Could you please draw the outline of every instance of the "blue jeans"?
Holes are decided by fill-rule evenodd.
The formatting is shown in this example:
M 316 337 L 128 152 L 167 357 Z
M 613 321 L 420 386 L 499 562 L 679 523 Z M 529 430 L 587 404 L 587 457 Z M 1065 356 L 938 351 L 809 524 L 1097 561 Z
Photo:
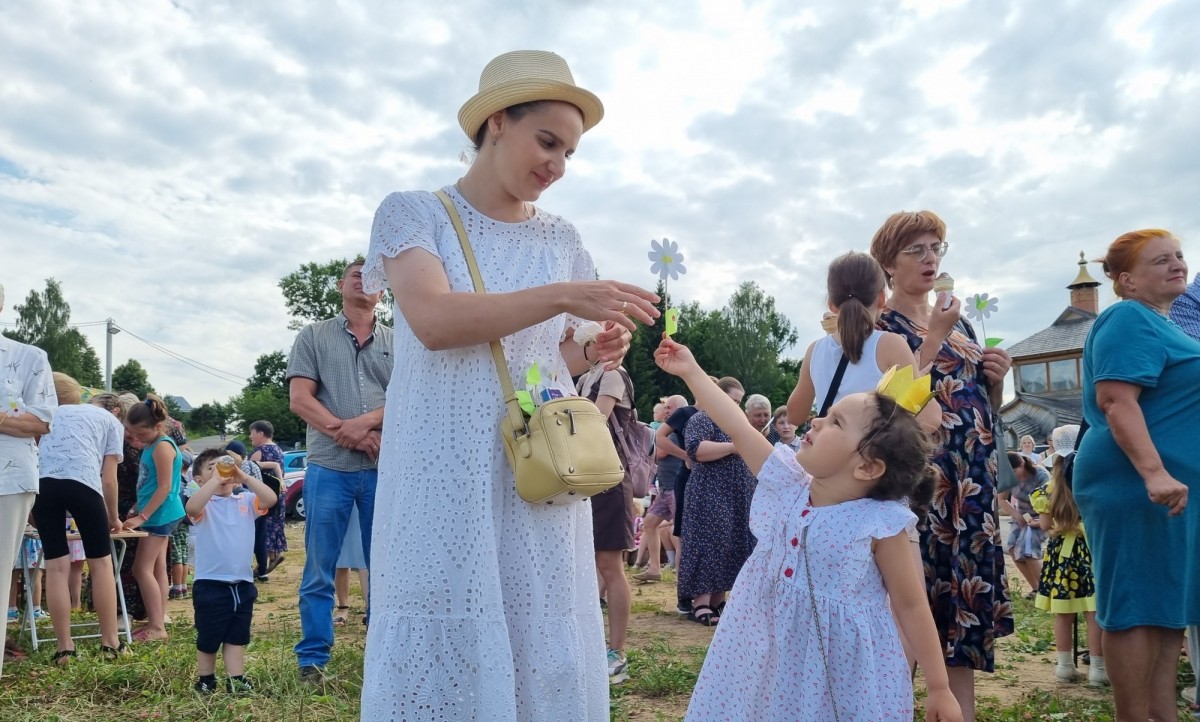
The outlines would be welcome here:
M 329 659 L 334 639 L 332 614 L 334 605 L 334 579 L 336 564 L 346 532 L 352 508 L 357 505 L 365 559 L 370 565 L 370 546 L 377 475 L 377 469 L 348 472 L 340 472 L 309 462 L 304 479 L 303 496 L 306 513 L 305 534 L 306 560 L 299 592 L 299 607 L 303 637 L 294 647 L 299 666 L 325 667 Z

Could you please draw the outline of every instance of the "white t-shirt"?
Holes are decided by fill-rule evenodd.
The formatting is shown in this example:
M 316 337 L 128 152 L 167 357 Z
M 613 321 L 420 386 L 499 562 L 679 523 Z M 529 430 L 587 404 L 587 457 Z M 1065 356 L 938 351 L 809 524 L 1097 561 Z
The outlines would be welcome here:
M 195 579 L 201 579 L 228 582 L 253 581 L 252 566 L 255 530 L 253 521 L 265 511 L 259 509 L 256 495 L 251 492 L 238 495 L 212 497 L 205 506 L 203 513 L 198 519 L 193 518 L 195 534 Z
M 40 439 L 40 478 L 68 479 L 77 481 L 102 494 L 101 472 L 104 456 L 116 456 L 119 463 L 123 459 L 123 441 L 124 431 L 120 421 L 109 411 L 91 404 L 63 405 L 57 409 L 51 431 Z

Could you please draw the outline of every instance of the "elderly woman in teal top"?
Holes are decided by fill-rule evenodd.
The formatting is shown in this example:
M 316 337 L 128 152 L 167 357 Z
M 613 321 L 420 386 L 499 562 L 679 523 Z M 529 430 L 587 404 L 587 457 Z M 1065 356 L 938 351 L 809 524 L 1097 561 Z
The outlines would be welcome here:
M 1190 487 L 1200 483 L 1200 457 L 1194 451 L 1200 416 L 1196 390 L 1200 385 L 1200 345 L 1166 317 L 1173 301 L 1187 288 L 1187 270 L 1179 240 L 1165 230 L 1144 230 L 1124 234 L 1110 245 L 1103 266 L 1121 300 L 1098 316 L 1086 342 L 1083 357 L 1083 413 L 1090 428 L 1081 441 L 1074 473 L 1074 493 L 1087 528 L 1093 556 L 1098 617 L 1119 720 L 1177 720 L 1175 681 L 1184 627 L 1200 622 L 1200 504 L 1188 500 Z

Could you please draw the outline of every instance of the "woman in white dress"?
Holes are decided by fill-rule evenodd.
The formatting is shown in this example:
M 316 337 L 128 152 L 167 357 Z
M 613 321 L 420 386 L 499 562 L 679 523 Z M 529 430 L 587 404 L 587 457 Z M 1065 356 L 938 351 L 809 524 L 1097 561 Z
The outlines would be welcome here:
M 518 389 L 532 363 L 539 364 L 544 384 L 572 394 L 571 376 L 599 363 L 612 370 L 624 360 L 635 321 L 653 324 L 655 295 L 631 285 L 595 279 L 595 268 L 573 225 L 532 205 L 561 176 L 583 133 L 601 120 L 603 106 L 593 94 L 576 86 L 564 60 L 550 52 L 520 51 L 496 57 L 482 72 L 479 91 L 459 112 L 460 124 L 478 152 L 465 177 L 446 189 L 467 230 L 487 293 L 476 294 L 455 231 L 439 199 L 429 192 L 396 193 L 386 197 L 376 214 L 364 273 L 366 286 L 378 290 L 389 284 L 396 297 L 395 369 L 388 392 L 372 545 L 372 604 L 362 699 L 362 720 L 608 720 L 607 666 L 594 560 L 590 503 L 536 506 L 520 499 L 496 429 L 505 407 L 488 343 L 499 338 Z M 604 323 L 605 331 L 584 348 L 574 342 L 573 331 L 583 318 Z

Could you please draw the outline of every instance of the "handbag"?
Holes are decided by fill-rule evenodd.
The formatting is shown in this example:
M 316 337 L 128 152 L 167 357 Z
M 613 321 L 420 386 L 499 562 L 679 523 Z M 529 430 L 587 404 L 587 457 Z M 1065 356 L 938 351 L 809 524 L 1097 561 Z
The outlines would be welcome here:
M 993 438 L 995 443 L 997 458 L 997 467 L 995 484 L 996 492 L 1004 492 L 1016 487 L 1019 483 L 1014 470 L 1008 460 L 1004 424 L 997 411 L 993 416 Z
M 518 401 L 501 344 L 492 340 L 490 346 L 503 394 L 506 412 L 498 425 L 506 456 L 514 474 L 517 493 L 524 501 L 554 505 L 575 502 L 607 490 L 622 482 L 625 473 L 608 428 L 608 420 L 590 400 L 576 396 L 552 399 L 543 403 L 527 418 Z M 445 207 L 457 234 L 476 292 L 484 293 L 485 289 L 468 237 L 453 202 L 444 191 L 436 191 L 436 195 Z

